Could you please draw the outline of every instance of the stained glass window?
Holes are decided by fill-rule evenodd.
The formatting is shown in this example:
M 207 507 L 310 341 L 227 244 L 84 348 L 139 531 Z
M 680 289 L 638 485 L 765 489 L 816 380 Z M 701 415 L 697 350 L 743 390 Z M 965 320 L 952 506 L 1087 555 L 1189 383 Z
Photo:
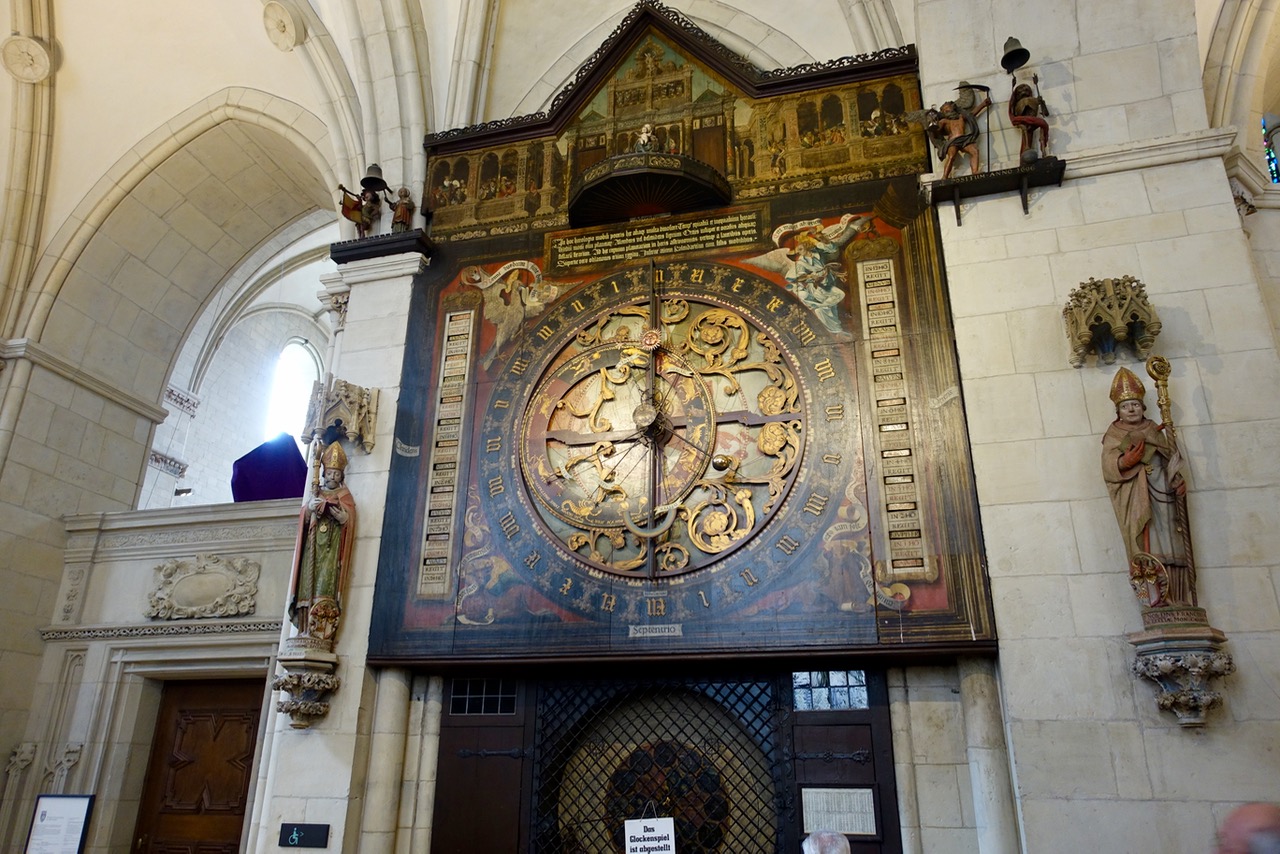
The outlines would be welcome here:
M 1262 121 L 1262 127 L 1266 160 L 1270 179 L 1272 183 L 1280 183 L 1280 167 L 1277 162 L 1277 158 L 1272 143 L 1272 136 L 1271 132 L 1276 128 L 1268 128 L 1265 116 Z
M 793 672 L 792 677 L 794 706 L 796 711 L 818 711 L 868 709 L 868 698 L 865 672 L 859 670 Z

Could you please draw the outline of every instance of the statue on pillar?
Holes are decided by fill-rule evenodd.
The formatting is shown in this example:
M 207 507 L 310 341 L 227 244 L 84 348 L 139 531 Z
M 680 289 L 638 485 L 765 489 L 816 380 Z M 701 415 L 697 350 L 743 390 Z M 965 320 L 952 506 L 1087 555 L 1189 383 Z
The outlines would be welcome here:
M 348 459 L 338 441 L 328 445 L 316 461 L 311 494 L 301 509 L 295 549 L 295 564 L 288 609 L 289 616 L 300 637 L 312 639 L 310 645 L 331 649 L 340 618 L 344 583 L 349 570 L 356 515 L 355 502 L 344 482 Z
M 382 175 L 382 171 L 378 164 L 371 164 L 361 181 L 362 191 L 357 195 L 340 184 L 337 189 L 343 194 L 341 201 L 340 210 L 343 217 L 355 223 L 359 239 L 374 234 L 382 214 L 383 196 L 389 188 Z
M 1166 605 L 1193 606 L 1197 604 L 1196 581 L 1187 512 L 1187 466 L 1178 448 L 1174 432 L 1166 423 L 1157 424 L 1146 417 L 1145 389 L 1140 379 L 1128 368 L 1120 368 L 1112 383 L 1110 395 L 1118 416 L 1103 436 L 1102 471 L 1125 543 L 1131 580 L 1137 593 L 1150 608 Z
M 328 714 L 330 695 L 338 689 L 341 681 L 336 672 L 339 658 L 334 649 L 351 561 L 356 524 L 356 504 L 344 480 L 348 459 L 340 442 L 344 437 L 352 447 L 368 453 L 374 446 L 378 393 L 332 377 L 315 384 L 307 417 L 313 464 L 310 491 L 300 510 L 287 614 L 297 633 L 285 640 L 277 660 L 284 672 L 273 678 L 271 687 L 290 695 L 277 701 L 277 711 L 291 716 L 293 728 L 306 728 Z
M 1222 648 L 1227 636 L 1209 624 L 1206 611 L 1197 604 L 1197 582 L 1186 499 L 1189 469 L 1179 449 L 1168 388 L 1171 367 L 1165 358 L 1153 355 L 1146 362 L 1147 372 L 1155 383 L 1161 423 L 1157 424 L 1145 416 L 1145 386 L 1131 370 L 1122 367 L 1114 377 L 1109 394 L 1118 415 L 1102 439 L 1101 468 L 1125 544 L 1131 585 L 1142 605 L 1143 630 L 1127 636 L 1136 651 L 1131 673 L 1157 683 L 1157 708 L 1175 713 L 1182 727 L 1205 726 L 1208 711 L 1222 704 L 1222 694 L 1213 688 L 1213 681 L 1234 671 L 1232 656 Z
M 1049 140 L 1049 128 L 1046 120 L 1049 115 L 1048 109 L 1038 90 L 1038 75 L 1032 74 L 1034 87 L 1025 83 L 1018 83 L 1016 77 L 1012 77 L 1013 88 L 1008 106 L 1008 112 L 1011 123 L 1020 133 L 1020 162 L 1028 163 L 1048 154 Z M 1038 131 L 1039 138 L 1039 151 L 1036 150 L 1035 139 Z
M 955 99 L 947 101 L 939 108 L 926 111 L 926 129 L 933 140 L 942 164 L 942 177 L 948 180 L 952 175 L 959 155 L 967 155 L 970 175 L 978 175 L 981 170 L 978 143 L 980 135 L 978 119 L 992 104 L 985 87 L 963 81 L 957 88 L 962 94 Z M 976 91 L 982 91 L 984 95 L 982 101 L 977 100 Z
M 406 187 L 402 187 L 398 190 L 396 200 L 387 199 L 387 203 L 392 212 L 391 233 L 402 233 L 410 231 L 412 227 L 413 216 L 416 210 L 416 206 L 411 197 L 410 190 Z

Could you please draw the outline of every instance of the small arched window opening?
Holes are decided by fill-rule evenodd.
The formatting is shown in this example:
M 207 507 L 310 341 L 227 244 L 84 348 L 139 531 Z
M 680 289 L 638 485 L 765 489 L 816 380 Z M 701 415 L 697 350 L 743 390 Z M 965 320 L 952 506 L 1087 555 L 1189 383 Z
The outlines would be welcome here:
M 320 379 L 321 361 L 314 347 L 304 339 L 296 338 L 289 341 L 282 350 L 276 362 L 264 428 L 264 439 L 271 439 L 283 432 L 293 436 L 297 442 L 306 427 L 305 421 L 314 383 Z
M 1280 165 L 1278 165 L 1274 142 L 1277 133 L 1280 129 L 1280 118 L 1268 112 L 1262 119 L 1263 138 L 1265 155 L 1269 178 L 1272 183 L 1280 183 Z

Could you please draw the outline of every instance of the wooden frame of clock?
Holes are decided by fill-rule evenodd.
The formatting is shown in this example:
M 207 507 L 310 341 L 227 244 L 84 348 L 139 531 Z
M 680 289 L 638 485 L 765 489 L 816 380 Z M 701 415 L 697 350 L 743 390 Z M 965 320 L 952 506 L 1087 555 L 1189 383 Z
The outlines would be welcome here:
M 914 174 L 926 167 L 924 137 L 885 111 L 919 108 L 914 79 L 899 69 L 881 79 L 859 66 L 844 78 L 825 71 L 810 92 L 791 78 L 775 94 L 734 90 L 742 82 L 642 10 L 632 29 L 595 60 L 616 101 L 605 108 L 588 88 L 554 113 L 540 138 L 526 123 L 513 129 L 510 144 L 491 128 L 440 142 L 427 166 L 439 248 L 413 296 L 382 537 L 369 658 L 376 662 L 458 663 L 713 656 L 983 651 L 994 649 L 994 633 L 934 212 L 917 203 Z M 635 106 L 622 90 L 641 84 L 677 103 L 660 129 L 730 166 L 736 206 L 581 229 L 570 228 L 563 188 L 592 161 L 582 154 L 594 145 L 608 149 Z M 776 121 L 798 148 L 762 152 L 726 136 L 725 116 L 759 123 L 737 128 L 738 138 L 766 139 Z M 831 125 L 812 145 L 795 133 L 812 109 Z M 509 167 L 518 180 L 501 177 L 497 185 L 529 188 L 491 198 L 485 177 Z M 875 102 L 874 122 L 855 123 L 849 114 Z M 716 115 L 698 117 L 714 99 Z

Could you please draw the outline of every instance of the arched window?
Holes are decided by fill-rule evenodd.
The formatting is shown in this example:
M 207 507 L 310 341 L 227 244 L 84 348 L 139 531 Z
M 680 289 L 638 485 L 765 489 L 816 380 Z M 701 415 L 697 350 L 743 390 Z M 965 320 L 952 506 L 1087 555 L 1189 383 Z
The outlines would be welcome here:
M 1278 168 L 1277 159 L 1273 143 L 1277 130 L 1280 130 L 1280 117 L 1267 113 L 1262 120 L 1262 125 L 1265 154 L 1269 177 L 1272 183 L 1280 183 L 1280 168 Z
M 314 383 L 320 379 L 320 358 L 312 345 L 304 339 L 294 338 L 286 344 L 277 360 L 272 383 L 264 432 L 264 439 L 272 439 L 284 431 L 297 440 L 304 430 L 308 407 Z

